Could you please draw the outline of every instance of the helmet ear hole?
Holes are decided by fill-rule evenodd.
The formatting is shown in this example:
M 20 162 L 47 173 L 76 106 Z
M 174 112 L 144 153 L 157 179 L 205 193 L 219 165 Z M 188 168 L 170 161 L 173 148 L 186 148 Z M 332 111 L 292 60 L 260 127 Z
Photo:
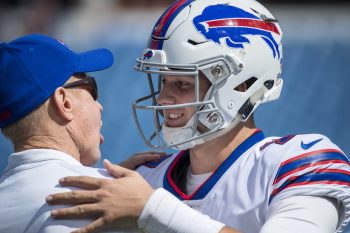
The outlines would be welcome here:
M 240 84 L 234 88 L 235 91 L 242 92 L 246 92 L 257 80 L 257 78 L 255 77 L 251 77 L 251 78 Z

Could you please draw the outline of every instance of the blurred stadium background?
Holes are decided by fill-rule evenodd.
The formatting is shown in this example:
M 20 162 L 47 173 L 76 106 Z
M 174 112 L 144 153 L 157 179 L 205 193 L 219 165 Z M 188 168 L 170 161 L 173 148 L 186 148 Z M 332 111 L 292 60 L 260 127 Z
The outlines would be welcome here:
M 37 32 L 47 34 L 62 40 L 76 51 L 82 51 L 97 47 L 106 47 L 112 50 L 116 58 L 116 63 L 111 69 L 96 74 L 100 92 L 100 101 L 104 107 L 102 131 L 105 137 L 105 142 L 101 147 L 103 158 L 107 158 L 116 163 L 120 162 L 135 152 L 148 150 L 139 137 L 132 118 L 131 105 L 133 100 L 146 94 L 148 90 L 145 76 L 133 70 L 134 61 L 142 52 L 146 45 L 149 33 L 160 14 L 172 1 L 166 0 L 38 0 L 0 0 L 0 41 L 8 41 L 25 34 Z M 276 102 L 259 108 L 255 115 L 259 128 L 263 129 L 267 136 L 306 133 L 320 133 L 328 136 L 348 154 L 350 154 L 350 100 L 350 24 L 350 5 L 349 1 L 303 0 L 267 0 L 263 2 L 279 20 L 284 30 L 284 59 L 283 74 L 285 85 L 281 98 Z M 6 167 L 7 157 L 13 150 L 8 140 L 0 135 L 0 172 Z

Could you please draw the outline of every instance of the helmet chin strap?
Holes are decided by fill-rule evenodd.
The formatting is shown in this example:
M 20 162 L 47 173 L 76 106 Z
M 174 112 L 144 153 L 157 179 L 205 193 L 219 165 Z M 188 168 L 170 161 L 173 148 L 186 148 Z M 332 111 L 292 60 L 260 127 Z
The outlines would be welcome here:
M 195 117 L 193 116 L 186 124 L 185 126 L 179 127 L 169 127 L 164 123 L 163 122 L 162 128 L 162 132 L 164 137 L 164 141 L 169 145 L 175 144 L 174 145 L 176 146 L 171 146 L 175 149 L 181 150 L 185 150 L 193 147 L 200 144 L 204 143 L 204 139 L 200 138 L 200 139 L 193 140 L 177 145 L 176 144 L 182 141 L 185 141 L 195 136 L 201 135 L 200 134 L 197 129 L 195 135 L 193 135 L 194 128 L 193 130 L 193 128 Z
M 175 144 L 179 143 L 179 142 L 184 140 L 189 139 L 194 136 L 193 133 L 193 127 L 194 117 L 192 117 L 185 126 L 179 127 L 167 127 L 163 122 L 162 128 L 162 132 L 164 136 L 164 140 L 168 145 Z M 217 132 L 202 138 L 195 139 L 172 147 L 175 149 L 182 150 L 186 150 L 202 144 L 213 140 L 222 136 L 226 134 L 234 128 L 242 120 L 242 116 L 238 115 L 231 123 L 230 125 L 223 129 Z M 200 131 L 196 130 L 196 136 L 200 136 Z

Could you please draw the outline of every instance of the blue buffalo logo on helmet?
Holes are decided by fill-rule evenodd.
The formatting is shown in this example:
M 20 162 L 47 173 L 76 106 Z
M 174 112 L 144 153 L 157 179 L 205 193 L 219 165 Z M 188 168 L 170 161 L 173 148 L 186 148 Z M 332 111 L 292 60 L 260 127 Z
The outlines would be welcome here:
M 144 52 L 143 59 L 143 60 L 147 60 L 153 57 L 154 53 L 152 50 L 148 50 L 145 54 Z
M 246 35 L 258 35 L 263 39 L 272 50 L 274 57 L 278 56 L 280 59 L 280 53 L 278 45 L 272 34 L 273 33 L 280 35 L 280 33 L 276 25 L 272 22 L 267 22 L 260 18 L 252 14 L 234 6 L 220 4 L 206 7 L 202 13 L 202 14 L 194 18 L 193 22 L 197 30 L 206 38 L 218 44 L 222 44 L 222 38 L 225 39 L 226 45 L 232 48 L 243 48 L 244 43 L 250 43 L 250 42 Z

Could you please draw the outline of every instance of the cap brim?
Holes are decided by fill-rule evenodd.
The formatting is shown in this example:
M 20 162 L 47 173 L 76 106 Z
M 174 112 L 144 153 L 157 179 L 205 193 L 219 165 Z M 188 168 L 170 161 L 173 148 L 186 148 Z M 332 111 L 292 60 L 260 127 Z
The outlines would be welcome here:
M 77 66 L 75 70 L 76 73 L 88 72 L 92 72 L 106 69 L 110 67 L 113 64 L 114 60 L 113 54 L 108 50 L 106 49 L 95 49 L 97 50 L 93 50 L 86 52 L 78 54 L 79 58 L 79 60 Z

